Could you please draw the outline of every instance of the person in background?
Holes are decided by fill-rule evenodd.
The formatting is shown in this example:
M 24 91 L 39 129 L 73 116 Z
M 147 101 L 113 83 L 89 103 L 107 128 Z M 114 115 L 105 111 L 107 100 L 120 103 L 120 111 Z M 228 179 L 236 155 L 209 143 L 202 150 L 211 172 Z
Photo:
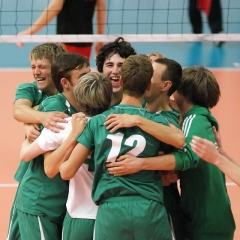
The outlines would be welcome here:
M 206 15 L 208 20 L 208 24 L 212 33 L 214 34 L 223 32 L 222 14 L 221 5 L 221 0 L 189 0 L 189 15 L 190 21 L 192 28 L 192 32 L 195 34 L 201 34 L 203 31 L 203 23 L 202 19 L 201 12 L 204 12 Z M 221 46 L 224 42 L 219 41 L 221 42 L 214 42 L 217 46 Z
M 51 0 L 51 1 L 39 17 L 30 27 L 23 31 L 18 33 L 18 35 L 31 35 L 36 33 L 40 30 L 46 25 L 55 17 L 57 17 L 57 34 L 93 34 L 93 16 L 95 10 L 96 16 L 96 34 L 104 34 L 105 23 L 106 19 L 106 5 L 105 0 Z M 66 50 L 69 52 L 75 52 L 83 55 L 90 59 L 92 46 L 91 42 L 87 43 L 81 42 L 75 42 L 73 43 L 65 43 Z M 95 51 L 97 55 L 99 50 L 103 46 L 103 42 L 98 42 L 95 46 Z M 16 43 L 19 47 L 23 47 L 24 44 L 20 42 Z

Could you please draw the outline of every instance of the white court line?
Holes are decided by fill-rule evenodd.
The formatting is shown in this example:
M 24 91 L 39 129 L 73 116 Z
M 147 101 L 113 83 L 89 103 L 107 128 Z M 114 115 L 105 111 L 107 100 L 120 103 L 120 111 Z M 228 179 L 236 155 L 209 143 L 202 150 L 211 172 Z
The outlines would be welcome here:
M 237 184 L 233 182 L 228 182 L 227 181 L 226 186 L 237 186 Z
M 17 184 L 0 184 L 0 187 L 17 187 L 19 185 Z
M 0 187 L 16 187 L 19 185 L 17 184 L 0 184 Z M 233 182 L 226 182 L 226 186 L 236 186 L 238 185 Z

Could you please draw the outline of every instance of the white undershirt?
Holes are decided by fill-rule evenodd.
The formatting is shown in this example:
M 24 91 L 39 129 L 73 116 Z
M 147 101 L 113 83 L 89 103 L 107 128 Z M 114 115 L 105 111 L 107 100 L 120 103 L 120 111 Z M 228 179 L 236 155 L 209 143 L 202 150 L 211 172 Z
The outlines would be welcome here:
M 93 201 L 92 202 L 91 194 L 93 178 L 94 173 L 88 171 L 88 164 L 82 164 L 78 171 L 73 178 L 69 181 L 69 192 L 67 202 L 66 204 L 69 215 L 73 218 L 77 218 L 96 219 L 97 207 Z M 54 150 L 59 147 L 68 136 L 72 129 L 71 117 L 67 118 L 66 117 L 67 123 L 59 123 L 57 124 L 62 125 L 66 128 L 57 133 L 55 133 L 48 129 L 44 128 L 37 140 L 40 148 L 46 151 Z

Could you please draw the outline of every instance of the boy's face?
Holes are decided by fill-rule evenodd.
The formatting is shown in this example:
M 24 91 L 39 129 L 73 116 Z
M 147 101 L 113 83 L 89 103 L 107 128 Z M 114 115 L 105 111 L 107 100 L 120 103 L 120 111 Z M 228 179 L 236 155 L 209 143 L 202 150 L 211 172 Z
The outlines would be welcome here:
M 185 100 L 186 99 L 182 96 L 184 95 L 179 94 L 178 91 L 176 91 L 173 93 L 173 97 L 178 107 L 179 107 L 180 109 L 183 104 Z
M 116 92 L 120 91 L 122 88 L 120 85 L 119 81 L 121 74 L 121 68 L 123 63 L 125 59 L 123 58 L 118 54 L 115 54 L 110 57 L 107 57 L 103 65 L 103 73 L 107 76 L 108 76 L 111 81 L 113 90 L 113 93 Z
M 72 87 L 75 87 L 79 80 L 79 78 L 86 74 L 90 72 L 91 70 L 89 66 L 84 65 L 81 69 L 75 69 L 71 71 L 71 78 L 70 76 L 71 80 L 70 78 L 69 81 Z
M 166 69 L 166 66 L 163 64 L 158 63 L 154 62 L 152 63 L 153 69 L 153 75 L 151 81 L 151 87 L 149 91 L 147 91 L 144 97 L 144 98 L 146 101 L 147 102 L 151 102 L 158 98 L 161 93 L 162 88 L 164 83 L 165 82 L 161 80 L 163 74 Z
M 31 67 L 33 75 L 39 89 L 45 92 L 46 92 L 51 89 L 55 89 L 55 87 L 52 80 L 51 73 L 51 63 L 48 59 L 42 58 L 44 59 L 31 59 Z

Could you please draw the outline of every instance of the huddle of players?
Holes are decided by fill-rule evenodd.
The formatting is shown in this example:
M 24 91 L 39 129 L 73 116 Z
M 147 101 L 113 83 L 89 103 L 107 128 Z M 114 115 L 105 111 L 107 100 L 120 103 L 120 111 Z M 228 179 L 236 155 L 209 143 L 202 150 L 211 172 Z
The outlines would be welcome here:
M 42 44 L 32 49 L 30 60 L 35 82 L 18 86 L 14 106 L 14 117 L 25 124 L 27 138 L 22 146 L 21 155 L 22 160 L 15 176 L 19 184 L 12 209 L 7 239 L 94 239 L 146 239 L 233 239 L 235 226 L 226 189 L 224 176 L 219 169 L 201 159 L 192 150 L 190 144 L 192 136 L 196 135 L 216 142 L 211 126 L 219 127 L 217 121 L 208 110 L 217 104 L 220 94 L 220 89 L 212 73 L 204 67 L 189 67 L 184 69 L 175 61 L 154 53 L 147 56 L 136 53 L 130 44 L 120 38 L 101 47 L 96 60 L 98 72 L 90 72 L 88 59 L 78 54 L 65 52 L 61 45 L 52 43 Z M 181 198 L 176 183 L 178 172 L 180 176 Z M 169 99 L 172 94 L 180 110 L 175 110 L 176 104 Z M 183 118 L 180 131 L 180 111 Z M 159 150 L 165 154 L 158 156 Z

